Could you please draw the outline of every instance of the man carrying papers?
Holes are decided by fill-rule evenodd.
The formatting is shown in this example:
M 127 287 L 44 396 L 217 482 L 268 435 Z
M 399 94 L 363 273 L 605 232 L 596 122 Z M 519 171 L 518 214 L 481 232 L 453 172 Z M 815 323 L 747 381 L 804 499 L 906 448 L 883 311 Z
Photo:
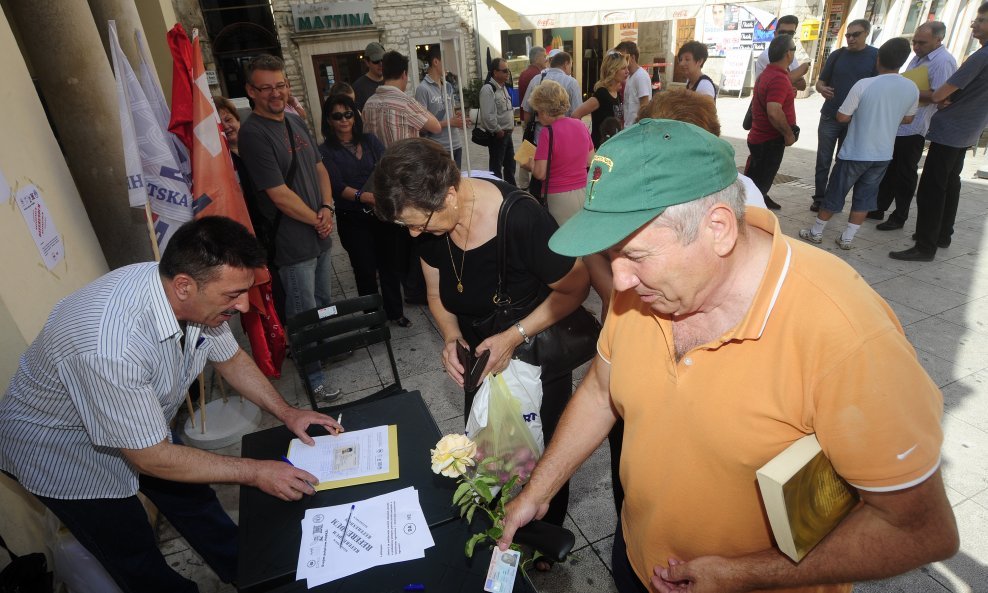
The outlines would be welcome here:
M 254 282 L 254 269 L 266 265 L 263 249 L 242 225 L 224 217 L 205 217 L 185 224 L 174 234 L 159 263 L 136 263 L 113 271 L 64 299 L 55 307 L 41 333 L 24 354 L 0 407 L 0 467 L 44 503 L 103 566 L 124 592 L 198 592 L 197 585 L 174 572 L 163 557 L 136 491 L 144 492 L 225 583 L 234 580 L 237 567 L 237 526 L 226 516 L 208 483 L 217 482 L 247 484 L 287 501 L 313 493 L 314 476 L 281 461 L 265 461 L 222 456 L 174 444 L 168 428 L 192 382 L 209 362 L 236 391 L 280 420 L 307 445 L 313 443 L 305 429 L 316 424 L 335 434 L 343 428 L 331 417 L 289 406 L 234 339 L 226 321 L 248 308 L 247 292 Z
M 626 422 L 619 474 L 626 496 L 613 544 L 612 570 L 619 592 L 729 592 L 775 590 L 821 593 L 850 592 L 852 581 L 891 576 L 954 554 L 959 545 L 955 521 L 940 475 L 942 397 L 918 361 L 891 309 L 851 267 L 828 253 L 784 236 L 773 213 L 755 206 L 746 210 L 731 145 L 694 125 L 666 120 L 645 119 L 604 143 L 592 161 L 585 205 L 550 238 L 550 249 L 571 256 L 608 251 L 616 289 L 598 344 L 598 355 L 566 409 L 549 446 L 520 495 L 508 504 L 501 550 L 506 549 L 519 527 L 544 514 L 554 493 L 605 438 L 619 416 Z M 860 492 L 862 503 L 797 565 L 775 548 L 756 484 L 756 471 L 790 444 L 814 432 L 837 472 Z

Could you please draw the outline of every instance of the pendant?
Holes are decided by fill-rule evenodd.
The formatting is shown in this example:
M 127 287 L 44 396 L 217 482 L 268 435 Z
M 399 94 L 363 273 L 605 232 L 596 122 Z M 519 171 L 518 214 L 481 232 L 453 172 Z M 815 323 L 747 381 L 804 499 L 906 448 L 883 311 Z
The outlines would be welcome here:
M 463 287 L 462 282 L 458 282 L 457 285 L 457 290 L 459 293 L 463 293 Z

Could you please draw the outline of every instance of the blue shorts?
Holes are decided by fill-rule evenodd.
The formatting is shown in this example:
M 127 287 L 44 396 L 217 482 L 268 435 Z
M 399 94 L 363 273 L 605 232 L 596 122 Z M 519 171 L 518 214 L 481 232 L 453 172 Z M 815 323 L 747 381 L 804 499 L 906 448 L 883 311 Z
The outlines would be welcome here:
M 821 208 L 831 212 L 841 212 L 845 203 L 847 194 L 853 186 L 853 191 L 851 211 L 871 211 L 877 209 L 877 198 L 880 185 L 890 161 L 865 161 L 843 160 L 838 157 L 831 173 L 824 198 L 821 203 Z

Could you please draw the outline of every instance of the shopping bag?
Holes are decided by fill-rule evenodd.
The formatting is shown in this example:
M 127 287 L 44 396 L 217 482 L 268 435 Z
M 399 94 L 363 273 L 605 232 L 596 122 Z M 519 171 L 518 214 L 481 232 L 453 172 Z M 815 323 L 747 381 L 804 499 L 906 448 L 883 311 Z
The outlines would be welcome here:
M 519 403 L 519 415 L 527 426 L 541 454 L 544 449 L 544 441 L 540 411 L 542 399 L 541 368 L 513 358 L 506 369 L 498 376 L 502 378 L 507 397 L 514 399 Z M 474 398 L 467 420 L 465 434 L 472 438 L 488 425 L 490 398 L 495 382 L 493 374 L 489 374 L 482 383 Z
M 478 468 L 479 472 L 496 477 L 499 484 L 505 484 L 514 476 L 518 476 L 517 485 L 527 482 L 543 450 L 541 440 L 541 423 L 537 411 L 529 414 L 533 421 L 539 420 L 538 434 L 540 439 L 538 443 L 522 413 L 523 400 L 515 396 L 508 384 L 508 379 L 514 375 L 512 382 L 518 386 L 517 380 L 519 376 L 531 377 L 522 366 L 509 373 L 510 367 L 505 373 L 489 376 L 484 385 L 489 385 L 486 401 L 486 411 L 485 426 L 467 435 L 477 444 L 477 456 L 482 462 Z M 537 396 L 541 400 L 541 389 Z M 471 409 L 471 419 L 475 417 Z M 523 396 L 528 399 L 531 393 Z M 477 398 L 473 405 L 477 407 Z

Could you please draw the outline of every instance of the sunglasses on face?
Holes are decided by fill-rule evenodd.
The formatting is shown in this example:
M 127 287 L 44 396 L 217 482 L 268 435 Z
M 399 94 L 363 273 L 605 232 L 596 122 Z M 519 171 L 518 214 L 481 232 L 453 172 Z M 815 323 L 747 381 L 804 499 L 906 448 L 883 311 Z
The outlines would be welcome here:
M 333 120 L 338 121 L 345 119 L 349 120 L 354 118 L 354 112 L 350 111 L 343 112 L 333 112 L 330 116 Z
M 378 59 L 380 60 L 370 60 L 370 63 L 376 65 L 380 65 L 383 61 L 383 59 Z
M 854 39 L 864 34 L 864 31 L 859 31 L 855 32 L 849 32 L 845 34 L 845 37 L 849 39 Z
M 507 69 L 497 69 L 496 72 L 503 73 L 507 73 L 511 70 Z

